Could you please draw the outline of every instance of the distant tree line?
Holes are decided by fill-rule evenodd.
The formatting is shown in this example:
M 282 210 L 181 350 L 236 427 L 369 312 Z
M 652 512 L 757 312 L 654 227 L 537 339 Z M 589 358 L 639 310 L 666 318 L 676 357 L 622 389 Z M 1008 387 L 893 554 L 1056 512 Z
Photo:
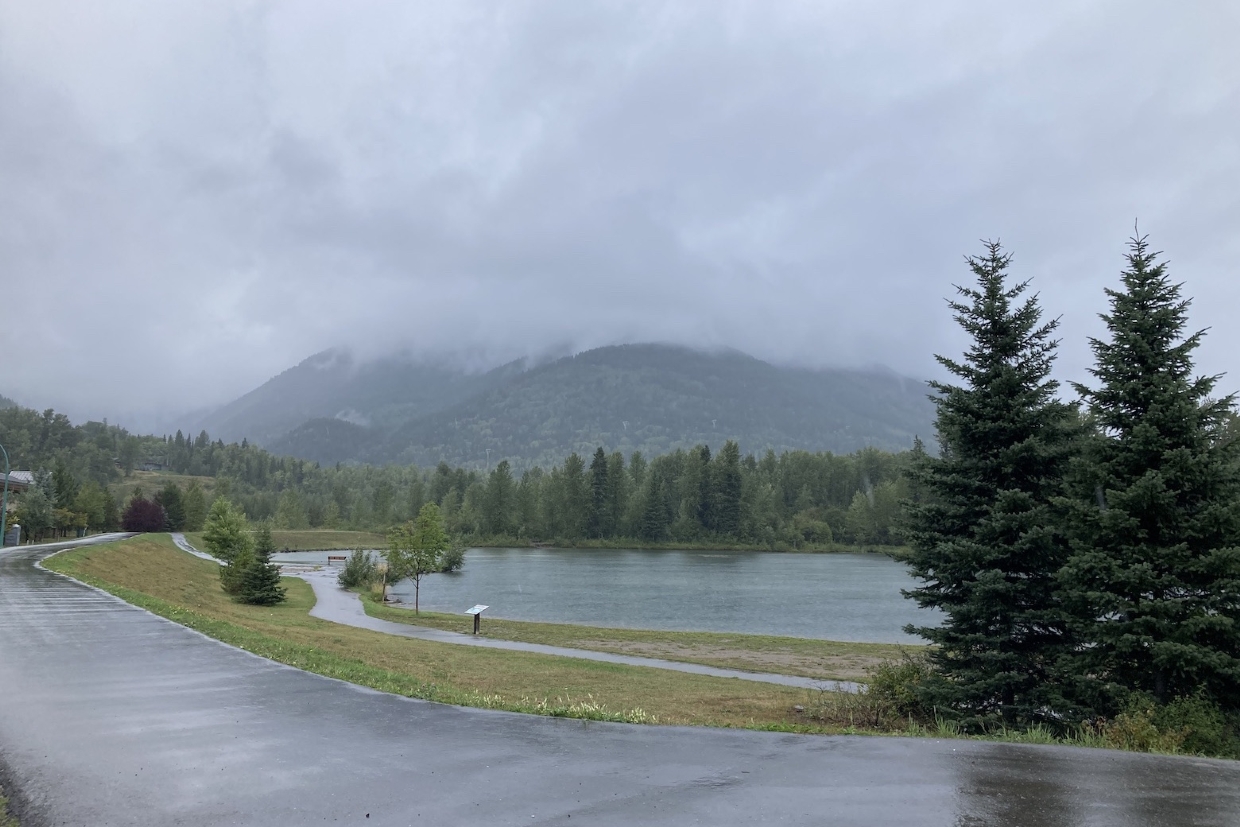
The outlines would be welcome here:
M 649 459 L 636 451 L 627 457 L 600 447 L 588 460 L 574 453 L 552 468 L 531 468 L 516 476 L 505 459 L 487 473 L 440 465 L 431 470 L 407 466 L 320 465 L 308 461 L 274 455 L 247 442 L 225 444 L 201 431 L 198 436 L 136 437 L 115 426 L 93 422 L 75 427 L 61 414 L 14 408 L 0 410 L 0 441 L 9 447 L 15 467 L 34 468 L 38 484 L 23 497 L 18 517 L 31 540 L 74 530 L 201 530 L 214 499 L 226 497 L 254 521 L 268 520 L 278 528 L 341 528 L 382 531 L 415 518 L 424 503 L 437 504 L 452 535 L 474 543 L 679 543 L 741 545 L 773 549 L 828 549 L 839 546 L 899 546 L 900 501 L 911 494 L 905 471 L 923 449 L 894 453 L 871 448 L 844 455 L 798 451 L 743 456 L 735 442 L 724 443 L 716 455 L 706 444 Z M 148 490 L 131 473 L 144 467 L 165 471 Z

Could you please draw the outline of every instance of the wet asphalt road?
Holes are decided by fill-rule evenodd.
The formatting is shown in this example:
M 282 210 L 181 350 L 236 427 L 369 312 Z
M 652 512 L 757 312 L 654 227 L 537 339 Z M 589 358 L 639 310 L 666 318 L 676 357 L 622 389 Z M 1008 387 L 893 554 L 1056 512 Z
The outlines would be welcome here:
M 1021 825 L 1036 827 L 1067 825 L 1240 825 L 1240 765 L 1236 763 L 1083 750 L 914 739 L 804 737 L 752 732 L 601 724 L 456 708 L 384 695 L 275 664 L 216 642 L 62 577 L 33 568 L 32 561 L 46 552 L 23 550 L 0 554 L 0 769 L 25 825 L 295 825 L 325 823 L 368 825 L 664 824 Z

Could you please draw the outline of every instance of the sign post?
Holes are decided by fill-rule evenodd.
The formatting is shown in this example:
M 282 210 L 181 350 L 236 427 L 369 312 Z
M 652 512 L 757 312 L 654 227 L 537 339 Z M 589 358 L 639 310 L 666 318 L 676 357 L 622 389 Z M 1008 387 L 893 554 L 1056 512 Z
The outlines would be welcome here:
M 482 612 L 490 607 L 486 605 L 479 604 L 468 609 L 465 613 L 473 616 L 474 625 L 473 626 L 473 634 L 475 635 L 479 634 L 480 626 L 480 619 Z

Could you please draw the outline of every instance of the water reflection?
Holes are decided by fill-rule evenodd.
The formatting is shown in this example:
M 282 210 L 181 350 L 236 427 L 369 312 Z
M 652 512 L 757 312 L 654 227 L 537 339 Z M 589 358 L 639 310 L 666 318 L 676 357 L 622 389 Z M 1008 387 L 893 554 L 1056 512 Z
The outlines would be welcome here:
M 522 549 L 470 549 L 462 573 L 428 576 L 421 585 L 421 606 L 436 611 L 459 612 L 478 602 L 488 604 L 493 617 L 650 629 L 719 631 L 872 642 L 919 643 L 901 630 L 906 623 L 928 624 L 935 617 L 901 596 L 901 589 L 914 585 L 903 564 L 876 554 L 836 554 L 812 555 L 684 551 Z M 277 555 L 277 559 L 326 559 L 326 553 Z M 393 592 L 412 601 L 412 584 L 401 584 Z
M 1068 827 L 1078 825 L 1093 827 L 1186 827 L 1240 825 L 1235 769 L 1231 762 L 1162 757 L 1060 747 L 1037 747 L 994 744 L 980 750 L 964 750 L 956 760 L 958 774 L 956 827 Z
M 1098 822 L 1088 821 L 1080 801 L 1072 794 L 1075 788 L 1073 766 L 1045 751 L 1034 748 L 1014 748 L 1008 745 L 996 745 L 991 748 L 959 758 L 958 808 L 957 827 L 1066 827 Z

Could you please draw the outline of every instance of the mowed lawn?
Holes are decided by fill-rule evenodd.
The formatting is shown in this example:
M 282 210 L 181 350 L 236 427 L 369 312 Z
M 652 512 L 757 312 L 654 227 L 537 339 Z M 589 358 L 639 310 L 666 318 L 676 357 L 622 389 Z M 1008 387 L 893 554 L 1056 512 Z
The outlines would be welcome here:
M 385 549 L 389 543 L 384 535 L 370 532 L 327 529 L 310 529 L 300 530 L 272 529 L 273 541 L 277 550 L 302 551 L 369 549 Z M 186 533 L 187 540 L 196 548 L 205 550 L 202 532 Z
M 772 636 L 700 632 L 673 632 L 541 623 L 488 618 L 484 617 L 481 624 L 482 635 L 492 638 L 666 659 L 755 672 L 770 672 L 827 680 L 864 681 L 869 671 L 885 660 L 899 660 L 906 652 L 912 654 L 922 651 L 924 647 L 829 641 Z M 370 615 L 388 620 L 464 633 L 472 633 L 472 616 L 428 612 L 414 613 L 411 609 L 380 605 L 368 597 L 364 602 L 365 611 Z
M 105 589 L 130 602 L 241 648 L 300 668 L 398 694 L 465 705 L 586 718 L 676 724 L 829 731 L 808 726 L 793 707 L 814 702 L 816 692 L 738 680 L 705 677 L 655 669 L 412 640 L 344 626 L 309 617 L 314 598 L 309 585 L 298 579 L 284 578 L 290 600 L 276 608 L 237 605 L 220 590 L 217 565 L 177 550 L 167 535 L 144 535 L 112 544 L 75 549 L 49 558 L 44 565 Z

